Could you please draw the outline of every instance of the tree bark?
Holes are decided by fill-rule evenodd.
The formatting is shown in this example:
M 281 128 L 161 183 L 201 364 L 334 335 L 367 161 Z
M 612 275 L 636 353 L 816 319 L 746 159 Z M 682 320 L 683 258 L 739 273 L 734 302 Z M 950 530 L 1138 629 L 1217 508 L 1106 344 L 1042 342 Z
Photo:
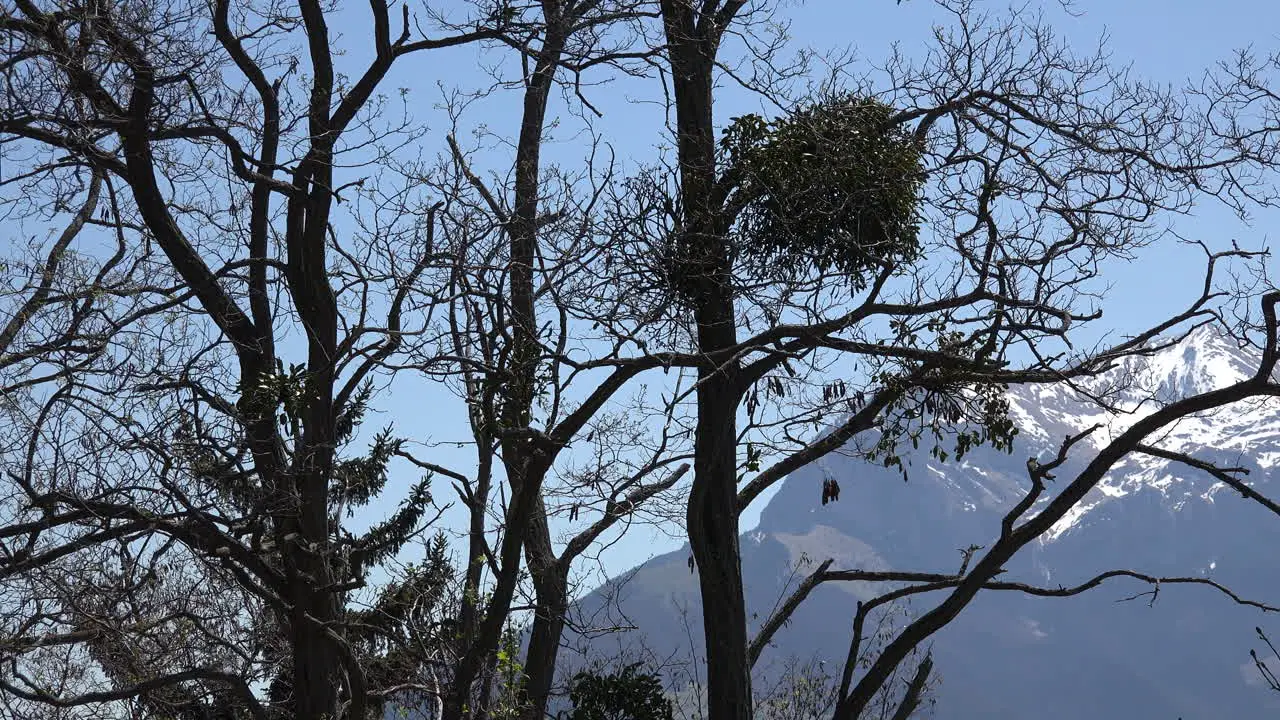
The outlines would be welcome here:
M 686 515 L 688 536 L 699 573 L 707 663 L 708 717 L 712 720 L 750 720 L 752 709 L 745 606 L 738 541 L 736 411 L 741 397 L 736 361 L 703 366 L 699 369 L 694 474 Z M 662 6 L 675 101 L 683 227 L 678 242 L 680 283 L 690 291 L 697 331 L 698 352 L 707 357 L 736 344 L 737 335 L 729 253 L 721 211 L 714 200 L 716 179 L 713 100 L 714 58 L 720 33 L 713 6 L 696 15 L 688 3 L 664 0 Z
M 536 605 L 525 662 L 526 677 L 522 691 L 522 717 L 526 720 L 540 720 L 545 717 L 553 682 L 568 605 L 567 567 L 554 556 L 543 500 L 539 497 L 536 502 L 535 519 L 530 525 L 525 551 L 536 594 Z

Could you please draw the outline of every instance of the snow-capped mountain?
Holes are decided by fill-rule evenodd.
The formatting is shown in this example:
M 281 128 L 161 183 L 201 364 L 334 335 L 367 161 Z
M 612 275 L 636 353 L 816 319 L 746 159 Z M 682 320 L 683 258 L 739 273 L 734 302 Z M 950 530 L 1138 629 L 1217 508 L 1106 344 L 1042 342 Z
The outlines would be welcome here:
M 1114 370 L 1077 388 L 1064 384 L 1013 387 L 1009 393 L 1011 411 L 1027 441 L 1024 445 L 1047 452 L 1063 438 L 1098 424 L 1101 428 L 1088 439 L 1095 448 L 1104 445 L 1141 418 L 1175 400 L 1216 389 L 1247 379 L 1257 369 L 1257 352 L 1239 347 L 1208 325 L 1191 333 L 1184 341 L 1151 357 L 1127 357 Z M 1152 439 L 1152 445 L 1230 466 L 1248 466 L 1268 474 L 1280 459 L 1280 404 L 1273 398 L 1251 400 L 1185 419 Z M 1127 457 L 1074 512 L 1057 524 L 1044 540 L 1049 542 L 1086 524 L 1090 516 L 1129 495 L 1145 491 L 1158 493 L 1173 511 L 1196 499 L 1209 503 L 1227 487 L 1220 483 L 1205 484 L 1203 477 L 1161 459 L 1139 454 Z M 1093 394 L 1106 402 L 1105 408 L 1084 394 Z
M 957 548 L 988 544 L 999 532 L 1000 516 L 1027 491 L 1026 458 L 1053 454 L 1064 437 L 1097 424 L 1102 426 L 1056 475 L 1068 479 L 1089 460 L 1090 451 L 1165 402 L 1248 378 L 1257 356 L 1212 330 L 1204 329 L 1149 357 L 1127 358 L 1106 375 L 1076 387 L 1065 384 L 1011 387 L 1008 400 L 1021 433 L 1013 455 L 984 448 L 944 463 L 921 451 L 910 455 L 909 477 L 837 453 L 790 476 L 742 542 L 749 611 L 761 623 L 785 592 L 815 564 L 831 557 L 834 567 L 955 572 L 961 560 Z M 1280 697 L 1264 688 L 1248 656 L 1258 624 L 1280 636 L 1280 621 L 1239 606 L 1209 588 L 1187 586 L 1165 587 L 1156 597 L 1116 602 L 1152 588 L 1135 582 L 1117 581 L 1073 599 L 1034 599 L 1012 594 L 985 593 L 934 641 L 940 680 L 936 718 L 1264 718 L 1280 714 Z M 1211 577 L 1247 597 L 1280 603 L 1280 519 L 1201 472 L 1147 455 L 1125 459 L 1072 513 L 1008 566 L 1008 578 L 1048 585 L 1075 584 L 1107 569 L 1126 568 L 1155 574 Z M 639 631 L 594 639 L 590 647 L 604 656 L 641 645 L 660 658 L 701 654 L 700 608 L 696 582 L 684 550 L 654 559 L 584 599 L 579 609 L 590 626 L 626 618 Z M 1242 403 L 1180 423 L 1150 443 L 1224 465 L 1250 468 L 1249 484 L 1266 491 L 1280 456 L 1280 401 Z M 846 653 L 854 604 L 879 593 L 861 583 L 823 587 L 813 594 L 761 660 L 762 685 L 771 682 L 769 667 L 783 668 L 788 657 L 819 658 L 838 669 Z M 840 502 L 820 504 L 821 483 L 832 476 L 843 486 Z M 931 607 L 926 597 L 906 611 Z M 1106 410 L 1088 396 L 1106 398 Z

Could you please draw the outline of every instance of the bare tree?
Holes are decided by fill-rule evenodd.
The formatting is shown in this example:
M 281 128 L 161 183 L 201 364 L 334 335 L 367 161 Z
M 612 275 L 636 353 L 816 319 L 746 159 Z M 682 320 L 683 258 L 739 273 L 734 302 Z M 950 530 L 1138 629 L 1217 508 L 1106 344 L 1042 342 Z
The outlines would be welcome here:
M 741 2 L 661 2 L 677 149 L 673 197 L 661 201 L 665 179 L 642 182 L 632 224 L 666 232 L 634 240 L 660 258 L 643 289 L 688 310 L 689 366 L 697 371 L 695 454 L 687 526 L 701 585 L 707 656 L 708 708 L 711 719 L 751 717 L 751 645 L 747 638 L 738 542 L 737 513 L 779 478 L 866 434 L 872 437 L 866 457 L 899 467 L 898 443 L 926 441 L 941 458 L 985 443 L 1008 451 L 1016 433 L 1001 392 L 1008 383 L 1075 381 L 1101 373 L 1125 355 L 1151 353 L 1169 332 L 1212 319 L 1223 297 L 1212 270 L 1230 260 L 1256 263 L 1262 254 L 1236 250 L 1210 254 L 1205 291 L 1186 308 L 1123 341 L 1080 353 L 1070 339 L 1102 314 L 1094 285 L 1104 263 L 1121 261 L 1162 236 L 1156 217 L 1187 212 L 1197 197 L 1218 196 L 1235 206 L 1268 192 L 1260 178 L 1273 156 L 1265 130 L 1248 142 L 1186 112 L 1181 97 L 1137 82 L 1107 67 L 1104 53 L 1077 55 L 1034 16 L 990 16 L 965 3 L 947 4 L 954 25 L 937 30 L 935 50 L 919 63 L 893 56 L 883 69 L 884 87 L 829 88 L 772 121 L 751 116 L 734 119 L 718 142 L 713 109 L 719 54 L 736 23 L 760 10 Z M 1256 376 L 1245 383 L 1170 405 L 1116 439 L 1038 515 L 1018 523 L 1043 491 L 1043 467 L 1031 470 L 1032 489 L 948 600 L 906 627 L 854 685 L 846 673 L 835 716 L 857 718 L 907 655 L 957 614 L 1017 550 L 1052 526 L 1124 454 L 1144 451 L 1148 436 L 1184 416 L 1251 397 L 1274 395 L 1275 295 L 1265 295 L 1250 336 L 1263 351 Z M 839 376 L 815 383 L 843 357 L 857 358 L 867 383 L 853 393 Z M 795 428 L 834 416 L 844 419 L 820 441 L 797 446 Z M 740 487 L 745 475 L 760 465 L 762 449 L 779 459 Z
M 431 518 L 426 480 L 412 488 L 393 517 L 358 535 L 344 529 L 344 513 L 382 491 L 395 440 L 380 434 L 367 454 L 343 453 L 369 404 L 372 373 L 401 343 L 408 294 L 357 258 L 382 238 L 337 237 L 335 206 L 361 185 L 341 164 L 366 161 L 368 147 L 387 149 L 400 130 L 375 93 L 392 65 L 406 55 L 500 36 L 503 17 L 482 15 L 466 32 L 433 37 L 421 33 L 407 9 L 395 19 L 384 2 L 370 5 L 372 54 L 351 79 L 338 72 L 328 7 L 320 3 L 237 5 L 228 2 L 40 3 L 16 0 L 0 11 L 6 103 L 0 129 L 5 140 L 6 186 L 88 180 L 90 199 L 67 233 L 73 236 L 106 187 L 112 190 L 106 224 L 148 285 L 119 287 L 141 305 L 130 315 L 113 317 L 115 335 L 92 351 L 115 360 L 122 373 L 60 374 L 27 404 L 26 452 L 15 458 L 4 574 L 33 582 L 20 618 L 6 628 L 4 692 L 47 707 L 118 707 L 138 702 L 177 706 L 220 694 L 233 716 L 368 717 L 404 678 L 371 676 L 357 631 L 363 618 L 346 610 L 370 571 L 416 537 Z M 430 227 L 384 262 L 409 264 L 413 276 L 434 261 Z M 71 683 L 48 674 L 60 651 L 79 672 Z M 41 280 L 29 303 L 47 311 L 53 300 L 51 285 Z M 95 568 L 93 559 L 120 555 L 116 570 Z M 104 280 L 83 290 L 94 296 L 113 290 Z M 36 368 L 59 356 L 55 347 L 37 359 Z
M 591 209 L 604 190 L 552 197 L 565 206 L 544 213 L 547 195 L 573 178 L 543 176 L 542 155 L 548 103 L 558 87 L 587 109 L 583 80 L 596 67 L 631 73 L 656 51 L 633 25 L 649 13 L 640 2 L 549 2 L 525 7 L 478 2 L 471 17 L 427 13 L 442 38 L 424 39 L 406 9 L 396 37 L 387 7 L 373 6 L 373 60 L 350 82 L 339 69 L 328 8 L 183 4 L 58 9 L 18 2 L 5 16 L 13 50 L 9 78 L 20 102 L 0 129 L 37 155 L 23 158 L 33 178 L 57 169 L 63 152 L 121 182 L 128 194 L 119 226 L 136 248 L 158 246 L 165 258 L 147 270 L 173 280 L 127 324 L 132 328 L 165 327 L 162 357 L 115 385 L 156 405 L 128 442 L 110 448 L 124 462 L 141 453 L 166 476 L 144 516 L 129 515 L 135 492 L 109 469 L 96 469 L 88 485 L 117 484 L 114 506 L 68 477 L 59 479 L 59 495 L 27 481 L 15 512 L 32 513 L 53 503 L 116 513 L 129 544 L 161 534 L 201 566 L 231 566 L 241 614 L 274 619 L 207 633 L 244 652 L 241 665 L 212 679 L 233 686 L 255 713 L 254 687 L 269 684 L 264 712 L 292 706 L 302 716 L 333 700 L 330 713 L 375 713 L 393 692 L 417 693 L 451 717 L 489 714 L 500 650 L 520 609 L 513 604 L 528 569 L 533 578 L 533 627 L 515 704 L 531 718 L 544 714 L 568 607 L 570 570 L 598 541 L 635 520 L 637 507 L 680 480 L 682 458 L 661 432 L 621 458 L 615 451 L 642 430 L 622 409 L 600 410 L 629 380 L 661 360 L 615 369 L 597 386 L 588 366 L 565 348 L 569 334 L 587 323 L 564 297 L 598 251 Z M 521 68 L 522 107 L 510 176 L 494 185 L 472 171 L 471 160 L 451 137 L 445 165 L 422 172 L 395 159 L 417 128 L 391 116 L 377 86 L 401 56 L 470 42 L 510 48 Z M 340 456 L 383 383 L 406 369 L 459 383 L 478 456 L 475 471 L 448 469 L 388 432 L 376 434 L 366 455 Z M 432 498 L 425 480 L 405 494 L 400 512 L 362 535 L 344 529 L 342 515 L 379 495 L 396 460 L 452 482 L 470 516 L 454 633 L 441 631 L 439 565 L 401 570 L 387 564 L 429 523 Z M 584 435 L 595 453 L 562 461 L 551 496 L 543 488 L 563 448 Z M 553 513 L 583 516 L 577 532 L 555 549 L 549 524 Z M 362 593 L 365 577 L 376 566 L 396 577 L 382 590 Z M 137 696 L 128 685 L 74 700 L 85 704 Z M 286 364 L 291 336 L 307 338 L 306 362 Z M 144 669 L 177 685 L 191 680 L 155 660 Z M 92 533 L 73 546 L 85 556 L 102 551 L 105 538 Z M 133 421 L 124 409 L 102 409 L 103 422 Z M 298 73 L 298 57 L 310 58 L 311 77 Z M 144 673 L 136 662 L 112 681 Z M 605 342 L 602 358 L 618 357 L 619 349 Z M 41 456 L 60 448 L 40 438 Z M 195 527 L 204 535 L 180 534 L 176 525 Z M 146 526 L 153 514 L 175 525 Z M 590 166 L 586 183 L 605 180 Z M 539 316 L 560 322 L 550 332 Z
M 752 669 L 786 620 L 821 582 L 888 582 L 892 588 L 856 610 L 853 641 L 831 711 L 838 717 L 910 717 L 932 678 L 926 643 L 982 590 L 1072 596 L 1119 574 L 1163 584 L 1193 581 L 1118 570 L 1070 589 L 1040 588 L 997 580 L 1001 566 L 1064 515 L 1125 454 L 1146 453 L 1236 477 L 1157 447 L 1153 434 L 1192 413 L 1275 392 L 1277 294 L 1266 279 L 1225 294 L 1222 271 L 1258 267 L 1260 252 L 1210 250 L 1204 292 L 1141 333 L 1082 351 L 1075 340 L 1101 317 L 1101 271 L 1168 237 L 1161 222 L 1213 197 L 1241 212 L 1274 196 L 1264 174 L 1276 156 L 1263 68 L 1242 57 L 1184 96 L 1140 83 L 1107 66 L 1105 52 L 1074 53 L 1035 15 L 988 15 L 966 2 L 942 4 L 954 16 L 922 61 L 894 56 L 863 78 L 842 65 L 829 82 L 797 92 L 808 68 L 786 63 L 772 5 L 734 0 L 482 0 L 448 12 L 370 5 L 371 32 L 353 61 L 331 27 L 338 8 L 316 2 L 10 3 L 0 15 L 6 102 L 0 120 L 8 217 L 59 232 L 13 254 L 0 347 L 9 482 L 1 541 L 3 688 L 26 708 L 91 713 L 365 718 L 406 697 L 449 719 L 546 715 L 570 618 L 574 573 L 632 523 L 683 515 L 702 594 L 710 718 L 752 717 Z M 740 513 L 786 474 L 837 450 L 901 468 L 900 445 L 923 442 L 941 458 L 985 444 L 1012 451 L 1016 431 L 1003 393 L 1009 383 L 1068 382 L 1106 407 L 1110 395 L 1089 382 L 1126 357 L 1154 352 L 1194 325 L 1223 319 L 1231 301 L 1249 310 L 1233 329 L 1262 350 L 1251 381 L 1169 404 L 1111 440 L 1085 470 L 1042 505 L 1047 480 L 1086 435 L 1068 438 L 1056 459 L 1028 466 L 1029 493 L 957 573 L 867 572 L 821 564 L 749 638 L 738 539 Z M 492 87 L 460 89 L 444 103 L 454 127 L 420 163 L 422 128 L 379 89 L 402 58 L 474 43 L 498 58 Z M 456 468 L 432 455 L 432 440 L 363 431 L 360 424 L 406 376 L 453 391 L 474 463 Z M 670 163 L 634 168 L 616 161 L 590 93 L 603 80 L 632 81 L 666 101 L 676 148 Z M 453 572 L 445 539 L 425 541 L 424 563 L 400 564 L 438 516 L 430 480 L 449 483 L 464 514 L 464 563 Z M 947 597 L 881 643 L 869 643 L 863 628 L 892 603 L 929 592 Z M 466 139 L 470 102 L 508 93 L 520 100 L 510 127 Z M 777 116 L 716 117 L 718 86 L 737 82 L 778 108 Z M 574 117 L 580 153 L 568 163 L 549 162 L 559 108 Z M 395 497 L 399 507 L 367 531 L 348 523 L 352 510 Z M 397 497 L 388 477 L 393 462 L 426 475 Z M 528 650 L 517 662 L 515 627 L 528 620 Z
M 1256 649 L 1250 649 L 1250 657 L 1260 677 L 1268 688 L 1275 692 L 1280 692 L 1280 682 L 1268 663 L 1268 659 L 1273 659 L 1279 656 L 1273 643 L 1260 627 L 1256 627 L 1255 631 L 1259 639 L 1270 652 L 1270 657 L 1260 657 Z
M 619 344 L 590 337 L 590 323 L 573 297 L 582 279 L 599 272 L 595 211 L 613 172 L 609 162 L 597 163 L 593 146 L 580 170 L 543 166 L 553 92 L 560 88 L 569 99 L 570 110 L 594 110 L 583 91 L 597 68 L 632 75 L 655 53 L 636 24 L 649 13 L 641 2 L 545 2 L 510 8 L 501 41 L 516 51 L 520 69 L 516 79 L 497 78 L 497 88 L 519 90 L 521 101 L 510 165 L 490 175 L 477 168 L 486 162 L 450 134 L 446 160 L 423 170 L 406 169 L 445 199 L 439 211 L 442 247 L 454 260 L 441 284 L 446 307 L 429 335 L 419 339 L 409 365 L 429 377 L 450 382 L 464 403 L 476 458 L 474 469 L 444 468 L 401 451 L 410 461 L 450 477 L 469 518 L 464 537 L 468 550 L 460 612 L 460 643 L 442 713 L 449 718 L 481 717 L 490 712 L 490 681 L 503 631 L 516 617 L 526 568 L 531 585 L 529 639 L 516 701 L 521 716 L 538 719 L 546 714 L 571 601 L 571 570 L 609 534 L 636 520 L 642 505 L 676 484 L 685 471 L 679 449 L 671 447 L 663 430 L 651 433 L 623 408 L 631 402 L 621 392 L 634 377 L 661 364 L 655 359 L 613 368 Z M 565 538 L 554 538 L 551 523 L 558 515 L 574 528 Z M 449 107 L 456 127 L 464 121 L 466 102 L 454 99 Z M 647 419 L 664 411 L 641 407 Z

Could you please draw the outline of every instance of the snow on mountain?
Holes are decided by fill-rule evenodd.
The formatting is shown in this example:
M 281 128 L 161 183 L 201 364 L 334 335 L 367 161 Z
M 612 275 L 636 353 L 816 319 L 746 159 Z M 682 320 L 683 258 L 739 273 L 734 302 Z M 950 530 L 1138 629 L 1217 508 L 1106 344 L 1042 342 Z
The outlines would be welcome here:
M 838 568 L 955 571 L 961 558 L 955 548 L 989 544 L 999 530 L 1000 518 L 1027 490 L 1025 458 L 1054 453 L 1064 437 L 1100 423 L 1091 446 L 1077 447 L 1046 492 L 1049 497 L 1090 459 L 1090 451 L 1167 402 L 1247 378 L 1258 357 L 1216 332 L 1203 329 L 1151 356 L 1125 359 L 1105 375 L 1083 382 L 1083 391 L 1104 394 L 1112 406 L 1107 410 L 1067 383 L 1010 387 L 1011 412 L 1021 431 L 1013 455 L 983 447 L 944 463 L 921 451 L 906 454 L 910 478 L 837 452 L 791 475 L 763 512 L 759 526 L 743 536 L 744 577 L 751 625 L 756 627 L 809 566 L 831 557 Z M 1119 601 L 1150 588 L 1120 581 L 1070 600 L 1038 600 L 1007 593 L 986 593 L 935 639 L 934 650 L 942 680 L 936 717 L 945 720 L 988 718 L 1164 718 L 1275 717 L 1280 704 L 1244 666 L 1255 626 L 1268 621 L 1208 590 L 1164 590 L 1156 603 Z M 1249 597 L 1280 600 L 1280 566 L 1274 562 L 1274 547 L 1280 544 L 1280 520 L 1201 472 L 1147 456 L 1126 458 L 1072 513 L 1008 566 L 1008 578 L 1051 585 L 1074 584 L 1110 568 L 1125 567 L 1160 574 L 1210 576 Z M 684 549 L 650 561 L 583 600 L 580 608 L 587 625 L 635 625 L 640 631 L 586 643 L 605 655 L 638 642 L 658 658 L 701 654 L 700 597 Z M 1239 404 L 1182 421 L 1151 443 L 1216 463 L 1248 467 L 1250 484 L 1266 486 L 1280 457 L 1280 400 Z M 837 667 L 846 652 L 853 604 L 884 589 L 863 583 L 818 588 L 756 668 L 767 684 L 770 664 L 787 657 L 824 658 Z M 819 491 L 825 478 L 836 478 L 842 486 L 841 501 L 822 506 Z
M 1079 390 L 1067 383 L 1015 386 L 1009 392 L 1011 411 L 1021 431 L 1044 457 L 1053 453 L 1061 439 L 1096 425 L 1102 426 L 1088 440 L 1096 448 L 1105 445 L 1137 421 L 1173 401 L 1231 385 L 1252 376 L 1260 353 L 1243 347 L 1208 325 L 1194 330 L 1183 341 L 1149 356 L 1128 356 L 1104 375 L 1078 383 Z M 1216 460 L 1232 466 L 1249 459 L 1261 469 L 1270 469 L 1280 458 L 1280 405 L 1274 397 L 1246 401 L 1181 420 L 1151 440 L 1152 445 L 1202 458 L 1207 451 Z M 1142 455 L 1126 457 L 1087 499 L 1054 527 L 1043 541 L 1052 541 L 1075 528 L 1094 511 L 1142 489 L 1155 490 L 1174 505 L 1196 496 L 1211 503 L 1224 484 L 1188 483 L 1185 469 L 1171 470 L 1169 461 Z M 1104 399 L 1108 407 L 1103 407 L 1085 393 Z
M 1232 340 L 1210 328 L 1198 328 L 1180 343 L 1148 356 L 1128 356 L 1119 361 L 1116 367 L 1098 377 L 1078 382 L 1014 386 L 1009 393 L 1013 413 L 1024 435 L 1055 442 L 1067 434 L 1078 432 L 1097 423 L 1104 427 L 1093 439 L 1095 445 L 1106 442 L 1141 418 L 1178 399 L 1216 389 L 1247 379 L 1257 365 L 1257 352 L 1237 347 Z M 1228 438 L 1241 447 L 1280 431 L 1280 418 L 1274 405 L 1254 400 L 1181 422 L 1169 439 L 1177 442 L 1163 447 L 1180 450 L 1184 448 Z M 1266 428 L 1239 434 L 1260 419 Z M 1106 410 L 1085 393 L 1101 397 L 1111 407 Z

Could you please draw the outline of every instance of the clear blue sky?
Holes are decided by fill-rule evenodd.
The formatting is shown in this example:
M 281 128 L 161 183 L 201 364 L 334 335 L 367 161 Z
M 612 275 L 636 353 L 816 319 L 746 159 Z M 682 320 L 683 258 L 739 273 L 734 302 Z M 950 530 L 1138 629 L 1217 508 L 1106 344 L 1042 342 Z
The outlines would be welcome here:
M 1079 0 L 1073 8 L 1076 17 L 1065 15 L 1053 0 L 1042 2 L 1045 13 L 1069 42 L 1087 50 L 1106 31 L 1116 64 L 1132 63 L 1136 76 L 1177 85 L 1240 48 L 1252 46 L 1261 52 L 1280 48 L 1280 4 L 1258 0 L 1220 0 L 1216 2 L 1177 0 Z M 855 47 L 861 57 L 873 62 L 885 57 L 896 41 L 906 55 L 919 54 L 931 37 L 931 24 L 946 18 L 931 1 L 909 0 L 899 5 L 892 0 L 811 0 L 805 3 L 780 1 L 782 15 L 791 19 L 794 43 L 817 49 Z M 1106 277 L 1115 284 L 1105 309 L 1105 326 L 1122 332 L 1140 327 L 1159 313 L 1159 308 L 1181 303 L 1198 291 L 1201 266 L 1196 252 L 1161 244 L 1146 253 L 1136 265 L 1113 267 Z M 441 97 L 436 83 L 465 88 L 486 78 L 478 69 L 487 59 L 468 49 L 406 59 L 386 85 L 411 87 L 414 113 L 432 123 L 432 133 L 422 141 L 428 153 L 444 147 L 445 119 L 431 107 Z M 467 435 L 460 406 L 436 388 L 399 385 L 393 397 L 378 404 L 384 411 L 369 421 L 370 428 L 394 422 L 400 434 L 413 438 L 460 439 Z M 621 158 L 651 159 L 656 145 L 666 143 L 657 106 L 636 104 L 637 85 L 620 85 L 590 91 L 590 99 L 606 113 L 600 122 Z M 1251 227 L 1242 225 L 1221 207 L 1206 207 L 1176 225 L 1181 233 L 1220 246 L 1238 238 L 1242 246 L 1255 247 L 1268 243 L 1277 216 L 1258 215 Z M 676 549 L 682 541 L 640 528 L 609 551 L 605 563 L 610 573 L 632 567 L 653 555 Z M 502 98 L 479 105 L 468 120 L 487 125 L 490 131 L 513 139 L 516 130 L 518 93 L 499 93 Z M 761 109 L 758 101 L 737 90 L 722 94 L 717 110 L 720 118 Z M 351 33 L 352 39 L 365 37 L 368 19 L 364 5 L 352 3 L 334 28 Z M 469 469 L 470 452 L 439 449 L 431 458 Z M 564 136 L 562 145 L 551 148 L 551 157 L 566 157 L 581 145 Z M 743 519 L 744 530 L 756 524 L 765 497 Z M 1008 7 L 999 1 L 978 4 L 995 12 Z M 510 157 L 502 152 L 489 159 L 497 168 Z M 551 113 L 564 113 L 567 104 L 557 97 Z M 446 483 L 436 489 L 441 500 L 450 496 Z M 653 93 L 652 83 L 641 91 Z

